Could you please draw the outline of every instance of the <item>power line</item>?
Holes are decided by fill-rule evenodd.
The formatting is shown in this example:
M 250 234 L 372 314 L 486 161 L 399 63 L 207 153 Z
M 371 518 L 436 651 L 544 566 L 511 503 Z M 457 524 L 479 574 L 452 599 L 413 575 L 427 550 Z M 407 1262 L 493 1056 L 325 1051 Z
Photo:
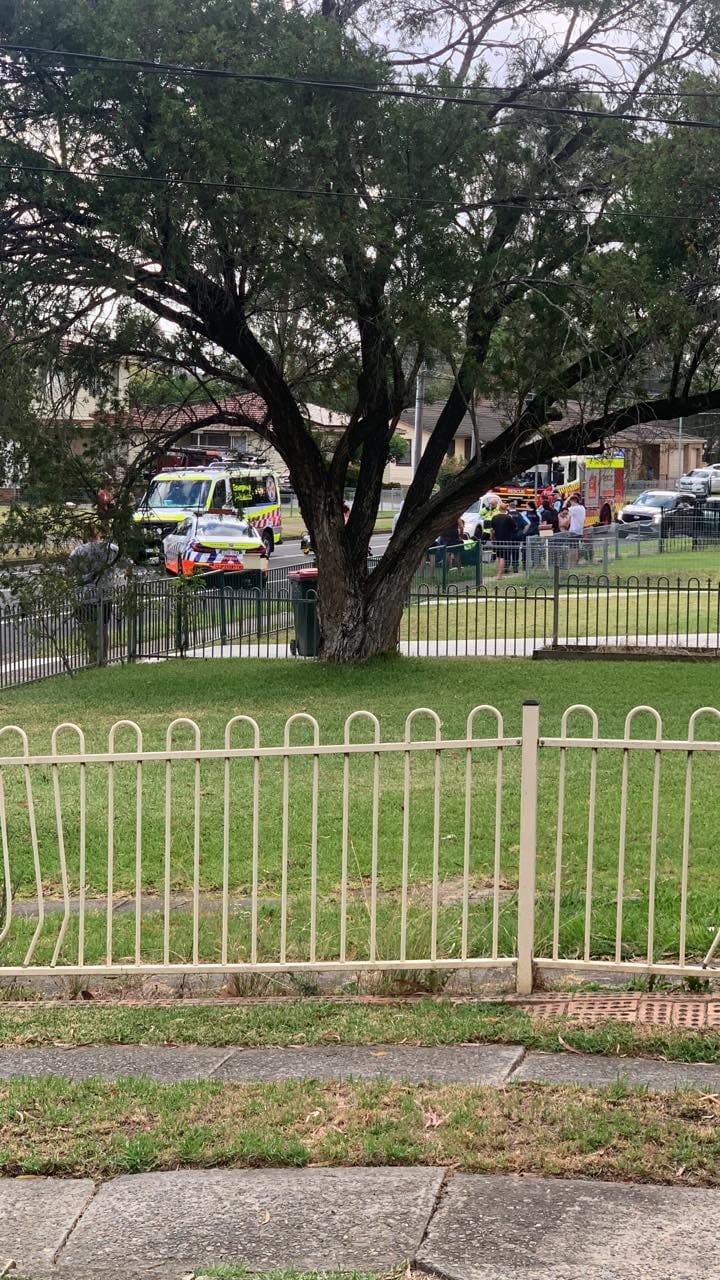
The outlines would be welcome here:
M 341 93 L 357 93 L 369 97 L 382 98 L 386 97 L 414 101 L 426 101 L 468 107 L 558 115 L 583 120 L 603 120 L 645 124 L 661 124 L 704 131 L 720 132 L 720 123 L 626 112 L 620 113 L 587 108 L 581 109 L 505 99 L 486 99 L 392 86 L 371 86 L 360 83 L 311 79 L 267 73 L 234 71 L 220 68 L 203 68 L 192 65 L 154 62 L 150 60 L 117 58 L 101 55 L 0 42 L 0 51 L 49 57 L 57 61 L 72 59 L 112 68 L 122 67 L 158 74 L 225 79 L 242 82 L 317 89 Z
M 42 47 L 0 42 L 0 51 L 35 54 L 61 60 L 67 58 L 120 68 L 129 67 L 149 71 L 210 78 L 227 78 L 237 80 L 266 80 L 277 82 L 353 90 L 383 93 L 398 88 L 418 89 L 416 82 L 408 81 L 405 85 L 395 84 L 385 87 L 375 81 L 328 82 L 267 75 L 260 73 L 243 73 L 224 68 L 208 68 L 190 64 L 159 63 L 153 60 L 121 58 L 78 51 L 56 50 Z M 612 94 L 623 94 L 628 91 L 622 86 L 609 84 L 606 80 L 586 81 L 568 81 L 564 83 L 547 84 L 539 80 L 532 85 L 526 85 L 527 92 L 536 89 L 545 93 L 570 93 L 595 89 Z M 641 90 L 635 96 L 639 98 L 657 97 L 697 98 L 720 97 L 720 90 L 679 90 L 668 88 Z M 513 86 L 492 83 L 481 87 L 482 91 L 502 94 L 512 90 Z
M 58 166 L 0 162 L 0 171 L 34 174 L 43 177 L 65 177 L 82 181 L 86 179 L 134 182 L 152 186 L 184 186 L 231 192 L 256 192 L 288 195 L 300 198 L 326 198 L 338 201 L 348 199 L 360 202 L 364 197 L 357 191 L 334 191 L 321 188 L 289 187 L 265 184 L 247 184 L 140 173 L 97 170 L 85 170 L 81 172 Z M 527 199 L 496 198 L 487 200 L 437 201 L 419 199 L 410 194 L 401 195 L 380 195 L 371 197 L 371 204 L 383 204 L 393 202 L 432 209 L 446 209 L 461 213 L 469 213 L 482 210 L 509 209 L 525 211 L 529 216 L 552 211 L 583 214 L 584 210 L 569 197 L 537 195 Z M 613 207 L 608 211 L 613 214 L 622 213 L 648 222 L 665 221 L 687 223 L 693 215 L 692 209 L 685 215 L 619 209 Z M 602 193 L 585 192 L 577 196 L 591 196 Z
M 334 191 L 326 188 L 292 187 L 278 185 L 241 183 L 176 176 L 155 175 L 132 171 L 121 172 L 91 169 L 80 171 L 53 165 L 32 165 L 2 161 L 0 170 L 31 173 L 42 176 L 74 178 L 81 181 L 90 178 L 102 181 L 107 179 L 163 186 L 185 186 L 231 192 L 256 192 L 291 195 L 302 198 L 320 197 L 335 200 L 351 199 L 359 202 L 364 196 L 356 190 Z M 501 207 L 531 209 L 529 201 L 507 199 L 436 201 L 417 198 L 409 193 L 402 195 L 381 195 L 368 197 L 368 204 L 396 202 L 435 208 L 467 212 Z M 543 207 L 555 206 L 565 211 L 578 208 L 566 196 L 564 204 L 561 196 L 533 196 L 536 205 Z

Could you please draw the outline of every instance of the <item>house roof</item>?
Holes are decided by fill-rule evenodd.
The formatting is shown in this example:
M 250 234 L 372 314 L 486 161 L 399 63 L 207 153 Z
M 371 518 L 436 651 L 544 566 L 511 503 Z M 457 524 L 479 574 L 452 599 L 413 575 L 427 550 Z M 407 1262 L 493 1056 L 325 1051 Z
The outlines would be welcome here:
M 627 446 L 643 443 L 661 443 L 665 441 L 676 441 L 678 436 L 677 420 L 658 420 L 637 425 L 616 435 L 614 439 L 618 444 Z M 499 435 L 507 423 L 500 412 L 487 401 L 479 401 L 475 408 L 475 416 L 480 444 L 489 443 Z M 445 402 L 439 401 L 425 404 L 423 408 L 423 432 L 433 432 Z M 455 438 L 467 438 L 473 435 L 472 419 L 469 413 L 462 419 Z M 414 411 L 408 410 L 401 415 L 399 426 L 410 432 L 414 431 Z M 686 444 L 703 444 L 706 437 L 685 429 L 683 439 Z M 569 426 L 572 419 L 570 415 L 555 423 L 550 423 L 550 430 L 557 430 Z
M 186 423 L 188 430 L 192 430 L 195 426 L 202 427 L 204 418 L 217 413 L 226 414 L 228 419 L 239 416 L 249 419 L 259 425 L 266 419 L 266 406 L 262 397 L 249 393 L 241 393 L 216 402 L 212 401 L 178 405 L 150 406 L 133 411 L 133 419 L 147 427 L 170 427 L 174 429 Z M 225 424 L 217 423 L 213 426 L 220 431 L 225 426 L 240 425 L 229 421 Z
M 218 402 L 218 411 L 227 412 L 228 416 L 239 413 L 252 418 L 259 424 L 264 421 L 266 409 L 265 403 L 260 396 L 240 395 Z M 344 430 L 350 420 L 349 415 L 339 413 L 317 405 L 309 404 L 304 406 L 308 420 L 312 426 L 327 430 L 340 431 Z M 187 407 L 191 411 L 188 428 L 193 430 L 193 422 L 205 413 L 212 410 L 212 404 L 206 403 Z M 214 424 L 205 428 L 208 432 L 223 432 L 229 426 L 243 425 L 230 422 Z M 169 415 L 174 407 L 168 406 Z M 176 420 L 169 417 L 170 421 Z
M 499 433 L 502 428 L 502 418 L 489 402 L 481 401 L 476 405 L 475 415 L 480 443 L 487 443 L 493 440 Z M 438 401 L 424 404 L 423 409 L 423 430 L 433 432 L 445 402 Z M 468 412 L 462 420 L 455 437 L 464 438 L 471 437 L 473 433 L 472 419 Z M 407 409 L 400 417 L 399 426 L 414 430 L 414 410 Z

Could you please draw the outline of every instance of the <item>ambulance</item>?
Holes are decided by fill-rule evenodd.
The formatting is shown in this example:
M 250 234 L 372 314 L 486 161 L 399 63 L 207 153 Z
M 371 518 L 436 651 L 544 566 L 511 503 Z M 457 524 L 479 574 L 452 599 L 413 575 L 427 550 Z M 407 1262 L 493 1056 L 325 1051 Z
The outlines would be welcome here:
M 280 491 L 276 473 L 267 467 L 220 463 L 202 467 L 174 467 L 161 470 L 151 480 L 147 491 L 134 514 L 135 527 L 142 533 L 143 559 L 160 559 L 163 540 L 193 515 L 232 510 L 257 531 L 269 556 L 282 538 Z

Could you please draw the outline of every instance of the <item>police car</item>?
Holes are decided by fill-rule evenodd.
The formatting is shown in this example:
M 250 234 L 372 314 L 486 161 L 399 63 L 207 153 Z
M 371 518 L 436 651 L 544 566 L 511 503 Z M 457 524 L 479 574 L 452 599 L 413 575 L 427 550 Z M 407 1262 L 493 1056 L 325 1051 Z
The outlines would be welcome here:
M 268 567 L 266 547 L 260 533 L 245 520 L 237 517 L 234 512 L 216 512 L 190 515 L 175 529 L 166 535 L 162 544 L 166 571 L 173 576 L 189 576 L 220 571 L 243 574 L 247 580 L 251 572 L 256 581 L 265 577 Z

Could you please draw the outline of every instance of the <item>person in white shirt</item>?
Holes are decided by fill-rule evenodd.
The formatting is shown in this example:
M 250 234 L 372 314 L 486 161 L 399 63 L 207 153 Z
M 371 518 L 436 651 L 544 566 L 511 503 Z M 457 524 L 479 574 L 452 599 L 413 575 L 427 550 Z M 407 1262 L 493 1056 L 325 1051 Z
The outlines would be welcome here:
M 573 567 L 578 564 L 580 543 L 583 536 L 586 517 L 586 509 L 579 494 L 574 494 L 569 497 L 567 510 L 570 518 L 568 533 L 572 541 L 570 549 L 570 563 Z

